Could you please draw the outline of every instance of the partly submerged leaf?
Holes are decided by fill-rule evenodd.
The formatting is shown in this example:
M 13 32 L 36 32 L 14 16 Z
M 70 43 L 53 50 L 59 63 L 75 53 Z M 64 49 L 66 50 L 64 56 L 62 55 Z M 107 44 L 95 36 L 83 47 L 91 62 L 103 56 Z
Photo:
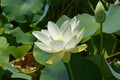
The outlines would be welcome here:
M 26 74 L 20 73 L 20 71 L 19 71 L 13 67 L 12 67 L 11 63 L 9 63 L 8 68 L 9 71 L 12 72 L 11 78 L 22 78 L 23 79 L 32 80 L 32 77 Z

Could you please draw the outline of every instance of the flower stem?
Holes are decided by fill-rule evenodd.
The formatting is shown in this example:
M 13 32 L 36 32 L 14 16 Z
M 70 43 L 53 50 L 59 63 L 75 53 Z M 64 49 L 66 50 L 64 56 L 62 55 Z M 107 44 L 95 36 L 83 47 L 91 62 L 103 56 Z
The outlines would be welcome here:
M 70 80 L 74 80 L 74 77 L 72 69 L 70 65 L 70 63 L 67 63 L 68 72 L 69 74 Z
M 102 54 L 103 42 L 103 38 L 102 27 L 102 23 L 100 23 L 100 54 Z

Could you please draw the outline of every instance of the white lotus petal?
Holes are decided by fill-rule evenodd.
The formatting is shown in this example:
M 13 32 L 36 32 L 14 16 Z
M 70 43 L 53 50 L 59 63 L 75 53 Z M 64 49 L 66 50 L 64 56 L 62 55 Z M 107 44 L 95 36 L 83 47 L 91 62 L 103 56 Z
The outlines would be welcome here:
M 72 37 L 70 41 L 65 45 L 65 49 L 68 50 L 66 49 L 70 49 L 76 46 L 76 36 Z
M 55 41 L 51 41 L 50 44 L 53 49 L 55 52 L 59 52 L 59 51 L 63 50 L 64 46 L 63 48 L 64 44 L 64 42 L 59 40 L 53 40 Z
M 78 33 L 77 38 L 77 43 L 75 44 L 78 44 L 81 40 L 84 34 L 83 35 L 84 29 L 84 28 Z
M 48 22 L 48 25 L 47 25 L 49 33 L 50 33 L 51 37 L 55 40 L 57 40 L 60 36 L 60 30 L 58 26 L 54 23 L 52 22 Z
M 73 30 L 73 34 L 76 35 L 78 34 L 80 30 L 79 21 L 77 21 L 77 22 L 74 29 Z M 72 26 L 71 25 L 71 27 L 72 27 Z
M 64 42 L 68 42 L 72 37 L 71 28 L 70 24 L 68 24 L 67 24 L 65 29 L 64 27 L 64 31 L 63 29 L 62 34 Z
M 42 50 L 46 52 L 51 53 L 53 52 L 50 46 L 47 45 L 40 42 L 35 42 L 35 45 L 41 49 Z
M 46 36 L 48 35 L 39 31 L 34 31 L 33 34 L 36 38 L 45 44 L 49 45 L 49 44 L 52 39 L 48 36 Z
M 69 20 L 66 20 L 61 26 L 60 28 L 62 32 L 66 27 L 68 26 L 65 26 L 69 24 Z
M 46 36 L 50 37 L 50 35 L 48 31 L 49 30 L 43 30 L 42 28 L 41 33 L 42 33 L 46 34 Z
M 72 33 L 73 31 L 76 26 L 76 22 L 77 20 L 75 16 L 74 18 L 72 18 L 70 22 L 72 30 Z

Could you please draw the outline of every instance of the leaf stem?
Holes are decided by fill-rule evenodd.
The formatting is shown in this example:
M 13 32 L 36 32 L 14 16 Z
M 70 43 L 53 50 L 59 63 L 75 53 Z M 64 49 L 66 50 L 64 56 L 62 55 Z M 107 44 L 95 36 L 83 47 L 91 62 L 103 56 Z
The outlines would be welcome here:
M 100 23 L 100 54 L 102 54 L 103 42 L 103 38 L 102 27 L 102 23 Z
M 74 77 L 72 69 L 69 62 L 68 64 L 67 62 L 67 66 L 69 74 L 70 80 L 74 80 Z

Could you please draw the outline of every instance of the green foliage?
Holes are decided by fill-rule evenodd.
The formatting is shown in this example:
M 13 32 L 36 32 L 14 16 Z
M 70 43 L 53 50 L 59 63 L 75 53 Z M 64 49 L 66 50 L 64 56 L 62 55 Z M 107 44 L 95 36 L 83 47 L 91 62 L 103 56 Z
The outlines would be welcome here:
M 47 59 L 49 55 L 49 54 L 41 50 L 36 46 L 34 46 L 33 53 L 34 56 L 37 62 L 39 62 L 41 64 L 45 65 Z
M 1 42 L 0 47 L 0 60 L 1 58 L 0 62 L 0 66 L 5 69 L 7 69 L 7 66 L 9 62 L 9 54 L 6 49 L 7 48 L 9 44 L 8 45 L 7 41 L 5 37 L 0 37 L 0 44 Z
M 102 3 L 105 9 L 106 18 L 101 22 L 105 22 L 103 24 L 102 30 L 103 34 L 103 46 L 102 54 L 100 54 L 100 30 L 100 26 L 98 19 L 96 22 L 96 6 L 99 0 L 11 0 L 1 0 L 0 9 L 0 80 L 7 80 L 5 79 L 14 80 L 72 80 L 74 77 L 74 80 L 119 80 L 120 78 L 120 69 L 118 61 L 120 60 L 119 53 L 116 58 L 116 52 L 120 52 L 120 17 L 119 19 L 120 11 L 120 6 L 118 5 L 114 5 L 113 2 L 109 3 L 105 0 L 101 0 Z M 88 44 L 84 46 L 84 48 L 88 47 L 87 48 L 86 50 L 77 54 L 72 54 L 71 57 L 69 65 L 65 64 L 61 61 L 58 63 L 51 65 L 46 65 L 46 62 L 52 53 L 48 53 L 43 51 L 33 44 L 36 40 L 32 34 L 33 31 L 39 31 L 42 29 L 46 29 L 46 26 L 49 20 L 54 22 L 59 26 L 61 26 L 64 21 L 69 20 L 76 15 L 77 18 L 80 22 L 80 29 L 84 28 L 84 35 L 81 43 L 78 44 L 82 45 L 80 44 Z M 12 61 L 20 60 L 25 54 L 31 52 L 33 52 L 34 59 L 39 63 L 37 64 L 43 66 L 33 74 L 23 73 L 11 65 Z M 36 66 L 29 67 L 27 66 L 28 69 L 31 69 Z M 79 51 L 81 47 L 78 47 L 75 49 Z M 99 14 L 101 11 L 98 10 L 97 14 Z M 105 16 L 104 13 L 99 16 Z M 103 17 L 99 17 L 100 20 Z M 103 7 L 99 7 L 100 9 Z M 31 61 L 31 65 L 33 64 Z
M 108 11 L 106 16 L 106 20 L 104 24 L 103 25 L 103 32 L 108 33 L 113 33 L 119 30 L 120 29 L 119 24 L 120 26 L 120 21 L 118 15 L 119 17 L 120 11 L 120 6 L 114 5 L 110 5 L 110 7 Z M 114 15 L 113 16 L 113 14 L 114 14 Z
M 36 14 L 36 13 L 41 11 L 44 4 L 43 5 L 43 0 L 30 0 L 28 1 L 24 0 L 20 0 L 16 1 L 16 0 L 11 1 L 7 0 L 1 0 L 1 6 L 3 9 L 5 16 L 6 16 L 9 18 L 7 19 L 14 20 L 21 22 L 26 22 L 26 16 L 30 17 L 32 14 Z
M 69 80 L 68 76 L 67 71 L 63 62 L 61 60 L 59 63 L 52 65 L 47 66 L 42 70 L 41 75 L 39 80 Z
M 8 49 L 8 50 L 12 55 L 13 56 L 17 59 L 20 58 L 31 49 L 31 45 L 24 45 L 16 47 L 14 46 L 10 46 Z
M 25 33 L 18 27 L 16 28 L 12 30 L 11 29 L 11 34 L 14 35 L 12 36 L 16 38 L 17 43 L 28 44 L 32 45 L 34 41 L 34 37 L 28 32 L 29 33 Z

